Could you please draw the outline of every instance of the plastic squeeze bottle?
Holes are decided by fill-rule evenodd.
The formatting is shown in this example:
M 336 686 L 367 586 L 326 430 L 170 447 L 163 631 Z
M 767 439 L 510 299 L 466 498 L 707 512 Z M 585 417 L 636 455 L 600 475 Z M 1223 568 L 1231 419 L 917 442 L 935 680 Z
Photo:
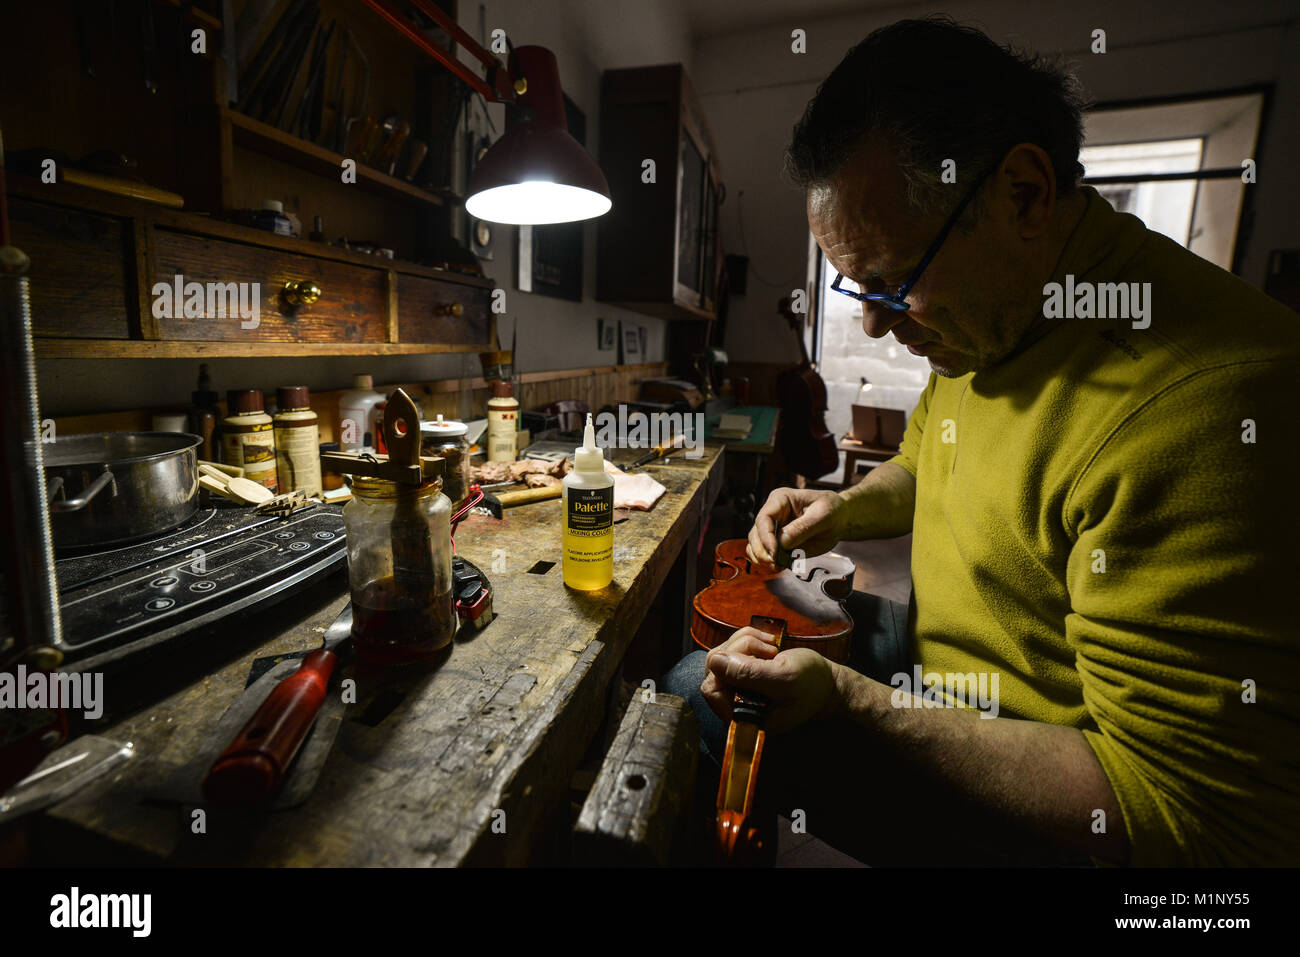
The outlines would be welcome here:
M 596 446 L 593 416 L 588 412 L 583 446 L 575 449 L 573 470 L 563 479 L 563 581 L 570 587 L 582 590 L 596 590 L 608 586 L 612 580 L 613 563 L 612 558 L 614 485 L 612 476 L 605 472 L 602 450 Z

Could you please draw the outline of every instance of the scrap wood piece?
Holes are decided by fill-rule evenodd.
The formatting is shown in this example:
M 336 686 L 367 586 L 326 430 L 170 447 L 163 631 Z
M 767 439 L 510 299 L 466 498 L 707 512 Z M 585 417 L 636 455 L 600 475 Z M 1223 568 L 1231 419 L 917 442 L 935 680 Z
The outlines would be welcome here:
M 657 692 L 648 700 L 639 689 L 631 700 L 575 826 L 575 854 L 579 864 L 595 866 L 666 866 L 671 863 L 674 843 L 692 799 L 698 759 L 699 723 L 688 703 L 680 697 Z

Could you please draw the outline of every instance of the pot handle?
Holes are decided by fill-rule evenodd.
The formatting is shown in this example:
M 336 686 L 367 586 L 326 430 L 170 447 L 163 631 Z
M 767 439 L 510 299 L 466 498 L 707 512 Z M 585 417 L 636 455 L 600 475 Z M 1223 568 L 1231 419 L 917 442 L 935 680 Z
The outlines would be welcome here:
M 95 496 L 114 481 L 114 476 L 109 468 L 105 467 L 104 472 L 76 498 L 62 501 L 50 501 L 49 506 L 50 511 L 56 513 L 63 513 L 77 511 L 87 506 Z M 50 492 L 51 498 L 62 489 L 63 481 L 61 476 L 56 476 L 51 483 Z

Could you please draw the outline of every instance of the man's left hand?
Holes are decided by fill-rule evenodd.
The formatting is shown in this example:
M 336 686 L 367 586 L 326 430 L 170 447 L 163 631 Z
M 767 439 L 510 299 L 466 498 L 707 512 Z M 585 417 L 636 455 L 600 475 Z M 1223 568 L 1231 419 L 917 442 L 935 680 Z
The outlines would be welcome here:
M 709 651 L 706 661 L 707 673 L 700 690 L 715 713 L 724 720 L 731 721 L 735 691 L 757 692 L 767 697 L 771 704 L 768 714 L 767 729 L 778 733 L 790 730 L 810 721 L 830 717 L 838 707 L 838 693 L 833 664 L 812 649 L 798 648 L 777 651 L 773 636 L 751 627 L 738 629 L 726 642 Z

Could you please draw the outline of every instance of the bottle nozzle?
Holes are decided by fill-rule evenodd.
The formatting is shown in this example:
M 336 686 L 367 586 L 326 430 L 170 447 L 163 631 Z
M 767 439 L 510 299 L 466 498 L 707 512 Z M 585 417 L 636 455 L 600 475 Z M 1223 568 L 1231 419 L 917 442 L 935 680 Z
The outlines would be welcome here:
M 583 446 L 575 449 L 574 460 L 574 467 L 576 471 L 603 473 L 604 469 L 603 451 L 596 445 L 596 439 L 593 415 L 588 412 L 584 435 Z

